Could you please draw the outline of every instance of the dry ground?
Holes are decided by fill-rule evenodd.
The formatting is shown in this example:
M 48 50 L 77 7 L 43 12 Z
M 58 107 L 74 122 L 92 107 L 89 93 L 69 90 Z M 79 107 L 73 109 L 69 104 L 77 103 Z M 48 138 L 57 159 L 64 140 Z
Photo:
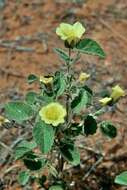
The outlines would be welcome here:
M 127 89 L 127 14 L 127 0 L 83 0 L 78 3 L 75 1 L 67 0 L 6 0 L 3 8 L 1 5 L 0 14 L 0 101 L 1 105 L 11 99 L 16 99 L 22 96 L 26 91 L 34 88 L 34 86 L 28 86 L 26 82 L 26 78 L 30 73 L 41 74 L 47 74 L 54 71 L 59 68 L 60 64 L 59 60 L 53 51 L 53 47 L 62 47 L 62 43 L 55 34 L 55 28 L 62 22 L 70 22 L 81 21 L 86 27 L 86 35 L 98 41 L 102 46 L 107 54 L 107 58 L 104 60 L 100 60 L 94 57 L 88 56 L 82 56 L 81 60 L 76 66 L 77 71 L 86 70 L 91 73 L 92 77 L 91 83 L 94 89 L 108 88 L 117 83 Z M 82 152 L 82 158 L 84 161 L 83 168 L 79 170 L 79 168 L 72 169 L 72 172 L 68 174 L 67 180 L 76 180 L 76 184 L 74 189 L 85 190 L 83 189 L 100 190 L 112 190 L 119 189 L 117 190 L 127 189 L 127 188 L 114 185 L 111 181 L 116 174 L 123 170 L 127 169 L 127 117 L 127 98 L 125 97 L 118 105 L 116 111 L 109 115 L 105 114 L 104 117 L 107 119 L 111 119 L 119 128 L 118 136 L 115 141 L 113 140 L 103 139 L 100 135 L 87 139 L 84 143 L 84 139 L 80 142 L 86 146 L 90 145 L 94 150 L 99 146 L 104 145 L 101 147 L 108 157 L 102 161 L 92 175 L 86 179 L 82 180 L 82 176 L 87 172 L 88 167 L 84 168 L 85 164 L 85 159 L 88 155 L 88 150 Z M 22 129 L 12 129 L 8 130 L 0 127 L 0 142 L 3 142 L 8 146 L 3 148 L 1 144 L 0 167 L 1 171 L 0 175 L 1 179 L 0 186 L 0 190 L 8 190 L 31 189 L 38 189 L 36 185 L 30 188 L 21 188 L 16 182 L 15 175 L 19 166 L 21 167 L 21 162 L 13 163 L 8 159 L 8 147 L 13 148 L 18 139 L 25 133 Z M 91 165 L 92 160 L 87 162 L 87 166 Z

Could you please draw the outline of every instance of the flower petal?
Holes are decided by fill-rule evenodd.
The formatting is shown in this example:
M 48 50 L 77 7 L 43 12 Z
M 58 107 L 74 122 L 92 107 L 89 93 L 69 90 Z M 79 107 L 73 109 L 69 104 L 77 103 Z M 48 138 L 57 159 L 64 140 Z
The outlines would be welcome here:
M 64 123 L 64 118 L 66 115 L 66 110 L 61 104 L 54 102 L 51 103 L 46 106 L 42 107 L 40 111 L 39 110 L 39 114 L 41 118 L 44 122 L 48 124 L 53 124 L 51 125 L 56 126 L 60 124 L 60 123 Z

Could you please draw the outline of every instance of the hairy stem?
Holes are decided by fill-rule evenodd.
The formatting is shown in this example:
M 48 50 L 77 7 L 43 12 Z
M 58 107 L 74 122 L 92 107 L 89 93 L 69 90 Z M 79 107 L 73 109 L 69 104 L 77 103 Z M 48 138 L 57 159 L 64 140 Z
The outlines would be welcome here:
M 70 113 L 71 115 L 70 110 L 71 112 L 70 107 L 70 100 L 71 94 L 70 90 L 71 84 L 71 72 L 70 74 L 71 67 L 70 63 L 71 57 L 71 49 L 69 49 L 69 61 L 66 63 L 67 67 L 67 84 L 68 86 L 67 91 L 66 106 L 67 115 L 66 118 L 66 123 L 68 127 L 68 123 L 70 122 Z M 62 177 L 62 173 L 64 166 L 64 160 L 62 156 L 60 155 L 62 154 L 58 154 L 58 169 L 60 178 Z
M 60 175 L 61 174 L 63 170 L 64 164 L 64 160 L 62 156 L 61 155 L 60 153 L 58 156 L 59 161 L 58 159 L 58 163 L 59 169 L 58 167 L 59 170 Z
M 68 125 L 70 113 L 70 100 L 71 94 L 70 89 L 71 83 L 70 85 L 71 81 L 71 76 L 70 69 L 71 65 L 70 67 L 71 53 L 71 49 L 69 49 L 69 61 L 67 63 L 67 85 L 69 85 L 67 91 L 66 107 L 67 113 L 66 121 Z

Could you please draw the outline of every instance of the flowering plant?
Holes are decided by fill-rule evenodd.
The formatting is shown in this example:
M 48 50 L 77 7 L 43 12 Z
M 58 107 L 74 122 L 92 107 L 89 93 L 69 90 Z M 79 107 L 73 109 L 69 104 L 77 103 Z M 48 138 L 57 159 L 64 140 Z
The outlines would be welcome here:
M 112 90 L 111 95 L 102 98 L 98 103 L 99 107 L 97 109 L 93 100 L 94 96 L 93 92 L 86 82 L 90 78 L 90 74 L 83 72 L 77 77 L 74 71 L 74 66 L 80 58 L 80 54 L 87 54 L 97 56 L 100 58 L 105 58 L 105 53 L 98 43 L 91 39 L 85 38 L 83 36 L 85 29 L 81 23 L 77 22 L 74 25 L 63 23 L 56 29 L 56 34 L 64 41 L 66 50 L 56 48 L 55 51 L 64 62 L 63 67 L 52 76 L 37 76 L 33 74 L 28 76 L 28 81 L 30 84 L 36 82 L 40 85 L 40 92 L 28 92 L 23 101 L 10 102 L 5 105 L 5 115 L 7 119 L 3 119 L 3 123 L 9 120 L 9 122 L 15 121 L 19 125 L 32 127 L 32 132 L 30 135 L 29 140 L 24 140 L 18 144 L 15 150 L 15 159 L 22 159 L 26 168 L 26 170 L 19 172 L 19 181 L 22 185 L 26 185 L 30 179 L 37 180 L 41 186 L 47 189 L 47 180 L 48 182 L 48 189 L 53 190 L 61 190 L 70 189 L 70 187 L 63 178 L 63 172 L 65 168 L 65 163 L 71 164 L 74 166 L 80 165 L 80 153 L 75 144 L 76 136 L 82 135 L 86 137 L 90 135 L 94 135 L 99 128 L 102 133 L 110 138 L 116 137 L 117 133 L 116 127 L 111 122 L 98 120 L 99 115 L 104 113 L 107 107 L 112 106 L 117 103 L 117 102 L 125 93 L 118 84 Z M 79 121 L 76 121 L 75 116 L 79 116 Z M 47 173 L 45 176 L 45 171 L 49 171 Z

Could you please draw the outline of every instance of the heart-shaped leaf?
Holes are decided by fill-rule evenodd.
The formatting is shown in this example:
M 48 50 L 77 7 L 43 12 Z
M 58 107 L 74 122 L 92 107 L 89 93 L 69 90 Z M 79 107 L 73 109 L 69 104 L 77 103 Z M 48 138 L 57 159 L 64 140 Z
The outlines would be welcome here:
M 30 177 L 30 173 L 29 175 L 28 171 L 23 171 L 19 173 L 18 180 L 20 184 L 24 186 L 25 185 L 28 183 Z
M 76 165 L 80 164 L 80 154 L 78 150 L 73 144 L 68 143 L 64 144 L 66 143 L 62 144 L 61 143 L 61 147 L 60 150 L 62 155 L 67 161 L 71 163 L 71 164 L 76 166 Z
M 79 113 L 83 108 L 87 108 L 85 107 L 90 104 L 92 99 L 92 92 L 90 92 L 86 87 L 82 87 L 84 88 L 81 88 L 77 96 L 72 100 L 71 107 L 74 113 Z
M 45 123 L 41 121 L 37 123 L 36 123 L 35 127 L 33 129 L 33 136 L 35 141 L 39 147 L 42 152 L 42 153 L 46 153 L 49 152 L 53 144 L 54 140 L 54 131 L 52 127 L 53 126 L 48 125 Z
M 66 62 L 67 60 L 68 62 L 70 58 L 69 57 L 67 53 L 63 50 L 59 48 L 55 48 L 54 51 L 58 54 L 60 58 Z
M 106 55 L 105 54 L 103 50 L 97 42 L 91 39 L 87 38 L 86 38 L 82 40 L 77 44 L 76 49 L 77 50 L 82 53 L 87 54 L 95 55 L 100 57 L 101 58 L 105 58 Z
M 33 142 L 29 142 L 25 140 L 23 141 L 16 147 L 15 152 L 15 159 L 18 159 L 22 157 L 26 154 L 34 149 L 37 145 L 36 143 L 32 141 Z
M 100 128 L 103 134 L 111 138 L 115 138 L 117 135 L 117 129 L 116 128 L 111 122 L 107 121 L 104 121 L 100 123 Z
M 96 133 L 97 127 L 97 123 L 95 119 L 92 115 L 87 115 L 87 116 L 84 121 L 84 126 L 83 130 L 84 128 L 84 132 L 88 137 L 88 135 L 92 135 Z
M 27 120 L 31 118 L 33 116 L 34 112 L 31 106 L 23 102 L 11 102 L 5 105 L 5 114 L 8 118 L 8 119 L 16 121 L 18 123 L 22 123 L 22 122 Z

